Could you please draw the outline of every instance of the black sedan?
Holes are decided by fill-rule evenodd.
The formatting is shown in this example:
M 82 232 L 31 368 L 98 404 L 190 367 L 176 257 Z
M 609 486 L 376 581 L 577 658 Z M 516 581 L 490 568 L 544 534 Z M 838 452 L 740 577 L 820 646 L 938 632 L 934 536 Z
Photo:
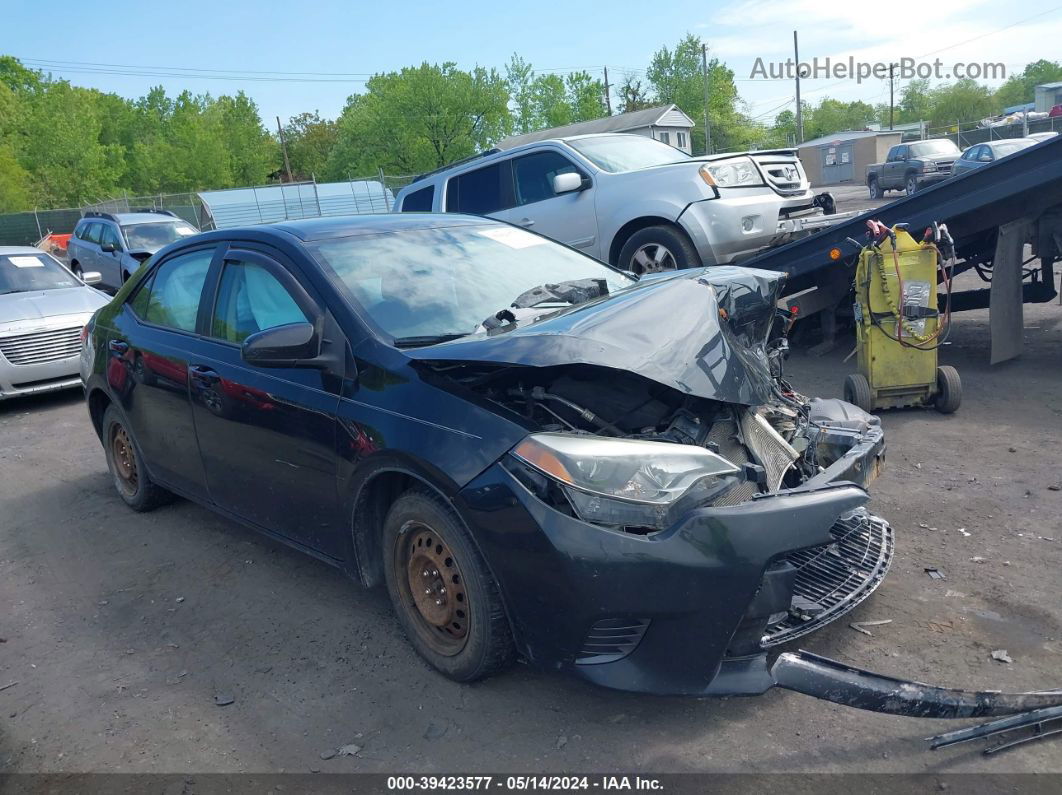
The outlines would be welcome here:
M 455 680 L 469 681 L 498 672 L 518 658 L 622 690 L 685 694 L 759 693 L 776 684 L 855 705 L 926 714 L 924 691 L 877 697 L 890 685 L 806 653 L 782 655 L 768 666 L 769 649 L 832 621 L 870 594 L 886 574 L 893 552 L 892 530 L 862 507 L 885 454 L 879 421 L 843 401 L 804 399 L 780 377 L 784 343 L 772 332 L 782 276 L 730 266 L 674 272 L 640 280 L 530 232 L 478 217 L 410 214 L 310 220 L 202 234 L 163 249 L 132 277 L 88 326 L 81 361 L 88 406 L 119 495 L 135 511 L 149 510 L 179 494 L 340 567 L 367 586 L 384 583 L 411 643 L 432 666 Z M 978 694 L 972 705 L 950 691 L 933 714 L 969 714 L 1003 696 Z

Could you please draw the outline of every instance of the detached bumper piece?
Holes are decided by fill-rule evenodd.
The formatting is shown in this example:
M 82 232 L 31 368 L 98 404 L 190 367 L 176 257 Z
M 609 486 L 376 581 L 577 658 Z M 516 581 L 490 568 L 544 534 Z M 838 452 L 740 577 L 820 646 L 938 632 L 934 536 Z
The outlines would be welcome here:
M 979 725 L 938 735 L 929 739 L 931 749 L 937 749 L 995 735 L 1030 730 L 1022 735 L 1004 737 L 1002 742 L 984 749 L 983 754 L 989 755 L 1027 743 L 1062 735 L 1062 707 L 1050 707 L 1004 718 Z
M 911 717 L 948 719 L 1012 715 L 1062 707 L 1062 690 L 1010 694 L 993 691 L 970 691 L 938 687 L 870 672 L 806 652 L 780 654 L 771 669 L 771 675 L 777 686 L 838 704 L 881 713 Z
M 767 647 L 778 645 L 811 632 L 851 610 L 869 596 L 882 582 L 891 564 L 893 556 L 893 531 L 887 522 L 861 508 L 840 517 L 831 528 L 833 543 L 792 553 L 785 558 L 796 570 L 791 606 L 786 614 L 768 624 L 760 646 Z

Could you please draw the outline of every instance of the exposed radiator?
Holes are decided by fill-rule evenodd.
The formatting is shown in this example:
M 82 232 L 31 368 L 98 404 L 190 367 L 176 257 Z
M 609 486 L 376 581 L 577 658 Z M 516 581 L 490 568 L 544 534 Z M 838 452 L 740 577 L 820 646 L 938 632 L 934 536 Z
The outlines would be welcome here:
M 746 410 L 741 417 L 742 434 L 753 457 L 765 470 L 767 478 L 767 486 L 771 492 L 777 491 L 780 487 L 785 474 L 799 456 L 798 452 L 782 438 L 780 434 L 759 414 L 752 410 Z

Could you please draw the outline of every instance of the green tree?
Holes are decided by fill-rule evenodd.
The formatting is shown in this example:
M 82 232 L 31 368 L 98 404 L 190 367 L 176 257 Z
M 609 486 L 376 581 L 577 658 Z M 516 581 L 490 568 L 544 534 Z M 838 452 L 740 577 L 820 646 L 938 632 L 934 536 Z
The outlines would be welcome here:
M 995 113 L 996 103 L 991 90 L 971 79 L 962 79 L 954 83 L 941 86 L 931 92 L 932 101 L 929 125 L 937 127 L 980 120 Z
M 222 139 L 227 150 L 232 184 L 239 185 L 261 184 L 279 166 L 280 158 L 278 142 L 264 129 L 256 103 L 245 95 L 243 91 L 239 91 L 235 97 L 221 96 L 208 108 L 208 114 L 219 114 Z
M 328 173 L 335 178 L 374 173 L 379 167 L 390 173 L 409 174 L 438 167 L 481 150 L 507 132 L 511 126 L 506 81 L 496 71 L 477 67 L 470 71 L 460 71 L 454 63 L 425 64 L 374 76 L 367 82 L 365 94 L 351 96 L 339 119 L 336 145 L 329 156 Z
M 531 86 L 534 79 L 533 67 L 514 52 L 505 68 L 507 89 L 510 96 L 510 103 L 512 118 L 512 130 L 516 133 L 528 133 L 535 129 L 535 112 Z
M 1034 62 L 1027 64 L 1021 74 L 1013 75 L 1004 82 L 996 92 L 994 98 L 999 109 L 1033 101 L 1035 86 L 1051 82 L 1062 81 L 1062 63 L 1041 59 Z
M 824 97 L 816 106 L 805 112 L 804 125 L 804 139 L 808 140 L 837 132 L 849 130 L 862 130 L 878 120 L 878 113 L 874 107 L 862 101 L 846 102 Z
M 312 113 L 304 112 L 294 117 L 283 127 L 291 166 L 293 173 L 306 178 L 325 174 L 329 155 L 337 140 L 339 132 L 335 121 L 320 118 L 318 111 Z
M 594 78 L 586 71 L 578 71 L 568 74 L 565 80 L 567 95 L 567 101 L 571 108 L 571 122 L 578 122 L 596 119 L 607 115 L 607 109 L 604 100 L 604 85 L 602 81 Z
M 647 70 L 647 78 L 659 102 L 676 104 L 699 126 L 691 133 L 691 144 L 695 152 L 705 150 L 705 134 L 702 121 L 704 117 L 704 81 L 702 67 L 701 41 L 690 32 L 671 50 L 665 46 L 655 53 Z M 739 148 L 753 133 L 749 121 L 739 112 L 737 91 L 733 71 L 713 57 L 708 62 L 709 101 L 708 112 L 713 152 Z
M 561 76 L 554 74 L 542 74 L 535 77 L 531 85 L 531 94 L 535 129 L 556 127 L 573 123 L 573 110 L 568 98 L 564 80 Z
M 647 90 L 643 88 L 641 81 L 632 74 L 626 74 L 619 88 L 619 95 L 620 99 L 619 108 L 619 113 L 626 113 L 646 109 L 655 105 L 654 101 Z

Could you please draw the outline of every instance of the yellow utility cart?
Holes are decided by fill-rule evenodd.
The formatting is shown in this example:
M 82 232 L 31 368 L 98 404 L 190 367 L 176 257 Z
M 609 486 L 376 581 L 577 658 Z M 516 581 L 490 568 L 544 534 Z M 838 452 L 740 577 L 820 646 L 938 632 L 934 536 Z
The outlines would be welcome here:
M 858 371 L 847 376 L 844 387 L 845 399 L 867 411 L 908 406 L 932 406 L 944 413 L 955 412 L 961 401 L 961 381 L 955 367 L 937 365 L 937 349 L 944 340 L 950 320 L 949 306 L 938 312 L 937 289 L 941 250 L 941 228 L 948 243 L 946 228 L 934 226 L 921 242 L 916 241 L 902 224 L 890 229 L 877 222 L 869 222 L 871 242 L 861 250 L 856 270 L 854 309 L 857 339 Z M 945 264 L 943 276 L 950 293 L 950 272 Z

